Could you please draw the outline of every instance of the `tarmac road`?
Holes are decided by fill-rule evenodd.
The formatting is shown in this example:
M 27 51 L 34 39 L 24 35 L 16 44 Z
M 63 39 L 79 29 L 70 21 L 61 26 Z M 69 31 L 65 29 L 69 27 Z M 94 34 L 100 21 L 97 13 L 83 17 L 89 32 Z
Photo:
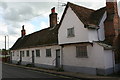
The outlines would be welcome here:
M 74 79 L 69 77 L 57 75 L 43 72 L 31 70 L 18 67 L 14 66 L 13 66 L 6 64 L 3 63 L 2 66 L 2 80 L 9 80 L 7 79 L 12 80 L 77 80 L 79 79 Z

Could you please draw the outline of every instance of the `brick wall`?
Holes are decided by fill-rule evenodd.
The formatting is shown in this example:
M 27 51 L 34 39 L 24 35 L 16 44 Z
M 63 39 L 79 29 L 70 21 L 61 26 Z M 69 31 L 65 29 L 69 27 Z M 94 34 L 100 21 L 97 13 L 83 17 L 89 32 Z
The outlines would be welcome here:
M 105 27 L 105 38 L 107 42 L 108 43 L 112 45 L 115 44 L 113 43 L 115 39 L 119 34 L 118 28 L 119 29 L 120 29 L 119 26 L 119 19 L 117 6 L 117 2 L 106 2 L 106 5 L 107 17 L 104 23 Z
M 105 42 L 108 44 L 112 45 L 114 49 L 115 57 L 115 63 L 120 63 L 120 19 L 118 15 L 117 2 L 106 2 L 106 5 L 107 17 L 104 23 L 105 29 Z

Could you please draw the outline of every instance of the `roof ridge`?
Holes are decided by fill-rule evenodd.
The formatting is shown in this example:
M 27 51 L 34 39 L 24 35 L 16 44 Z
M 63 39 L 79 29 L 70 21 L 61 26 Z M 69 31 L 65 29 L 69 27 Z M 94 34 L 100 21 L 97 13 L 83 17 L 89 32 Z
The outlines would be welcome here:
M 56 28 L 55 28 L 51 30 L 50 31 L 51 28 L 50 27 L 37 31 L 23 37 L 18 38 L 18 39 L 15 43 L 11 48 L 11 50 L 19 49 L 33 47 L 37 47 L 39 45 L 51 45 L 58 44 L 58 37 L 57 36 L 58 32 L 57 34 L 58 30 L 58 26 L 57 24 Z
M 51 27 L 49 27 L 36 31 L 24 36 L 25 37 L 29 36 L 42 31 L 49 29 Z M 22 38 L 21 36 L 20 38 Z
M 105 6 L 106 7 L 102 7 L 94 11 L 100 11 L 98 10 L 104 9 L 107 7 Z
M 84 25 L 94 24 L 94 25 L 98 26 L 99 23 L 105 11 L 105 7 L 102 7 L 96 10 L 95 10 L 82 6 L 69 2 L 68 1 L 67 6 L 69 6 L 71 8 L 80 20 L 81 21 L 85 24 Z M 95 16 L 96 16 L 96 17 L 95 18 Z
M 89 24 L 89 19 L 90 15 L 96 10 L 91 9 L 81 6 L 74 4 L 75 3 L 68 2 L 67 5 L 68 6 L 71 8 L 80 20 L 81 21 L 86 25 Z
M 36 33 L 49 29 L 50 30 L 54 30 L 50 28 L 52 27 L 49 27 L 42 29 L 34 32 L 24 36 L 29 36 Z M 55 27 L 55 28 L 58 27 L 58 23 Z
M 106 9 L 106 7 L 102 7 L 98 9 L 93 12 L 89 18 L 90 20 L 89 21 L 91 22 L 88 22 L 94 24 L 98 26 L 102 18 L 102 16 L 103 16 Z M 97 17 L 94 17 L 95 16 Z
M 73 5 L 86 9 L 94 11 L 96 10 L 92 9 L 82 6 L 69 2 L 68 1 L 68 5 Z

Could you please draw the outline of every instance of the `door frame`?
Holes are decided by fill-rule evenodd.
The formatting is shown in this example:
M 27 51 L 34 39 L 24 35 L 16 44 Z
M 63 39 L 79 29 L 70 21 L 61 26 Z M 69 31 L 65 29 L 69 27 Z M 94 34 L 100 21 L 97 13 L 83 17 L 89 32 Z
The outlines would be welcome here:
M 20 51 L 20 57 L 19 64 L 23 63 L 22 62 L 22 57 L 23 53 L 24 52 Z
M 61 66 L 61 58 L 60 49 L 56 49 L 56 66 L 55 64 L 56 68 L 60 68 Z M 59 50 L 59 54 L 58 52 Z
M 34 67 L 35 59 L 35 54 L 34 56 L 35 51 L 33 49 L 32 51 L 32 64 Z

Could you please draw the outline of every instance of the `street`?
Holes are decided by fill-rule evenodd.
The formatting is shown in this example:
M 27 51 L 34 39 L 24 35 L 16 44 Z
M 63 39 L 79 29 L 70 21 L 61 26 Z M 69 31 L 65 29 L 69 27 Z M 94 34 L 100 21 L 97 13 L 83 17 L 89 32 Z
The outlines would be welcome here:
M 17 77 L 17 80 L 20 79 L 20 80 L 23 79 L 21 80 L 26 79 L 28 79 L 31 80 L 29 79 L 34 80 L 77 80 L 75 79 L 71 79 L 73 78 L 58 75 L 48 73 L 37 71 L 27 69 L 21 68 L 14 66 L 13 66 L 6 64 L 3 63 L 2 68 L 2 80 L 6 80 L 7 79 L 14 80 L 12 79 L 16 80 Z

